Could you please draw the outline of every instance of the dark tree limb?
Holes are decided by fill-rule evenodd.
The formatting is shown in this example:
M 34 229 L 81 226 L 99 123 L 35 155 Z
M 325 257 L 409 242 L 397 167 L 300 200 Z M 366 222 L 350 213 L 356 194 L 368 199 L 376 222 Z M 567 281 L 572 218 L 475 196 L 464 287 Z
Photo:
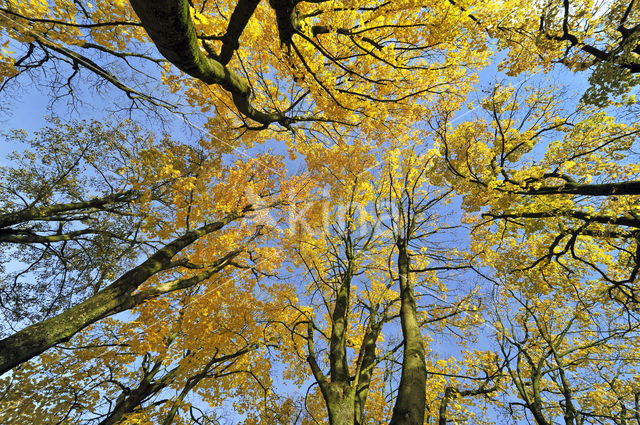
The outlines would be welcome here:
M 523 191 L 516 191 L 517 194 L 538 195 L 573 194 L 577 195 L 594 196 L 632 195 L 640 195 L 640 181 L 630 181 L 609 183 L 597 184 L 592 184 L 572 182 L 567 182 L 561 186 L 543 186 Z
M 259 123 L 266 125 L 277 122 L 286 124 L 288 120 L 284 114 L 277 112 L 268 113 L 255 109 L 251 103 L 252 92 L 250 87 L 246 81 L 236 73 L 225 66 L 222 62 L 202 51 L 195 28 L 190 16 L 188 0 L 131 0 L 131 4 L 147 33 L 162 55 L 180 70 L 197 79 L 207 84 L 219 85 L 231 94 L 236 107 L 241 114 Z M 238 22 L 245 18 L 243 11 L 237 11 Z M 232 34 L 245 26 L 239 25 L 230 28 Z M 232 51 L 233 43 L 229 42 L 225 52 Z

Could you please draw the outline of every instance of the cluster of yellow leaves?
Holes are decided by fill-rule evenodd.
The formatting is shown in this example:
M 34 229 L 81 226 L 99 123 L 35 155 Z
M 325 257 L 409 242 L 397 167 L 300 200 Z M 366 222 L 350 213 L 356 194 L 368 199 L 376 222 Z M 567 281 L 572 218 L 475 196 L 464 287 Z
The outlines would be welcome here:
M 525 277 L 530 266 L 540 264 L 552 270 L 565 267 L 589 280 L 589 271 L 595 263 L 611 280 L 624 280 L 629 268 L 624 266 L 627 255 L 616 240 L 630 230 L 614 223 L 618 217 L 632 219 L 638 207 L 638 196 L 616 196 L 584 197 L 560 193 L 566 188 L 639 180 L 640 167 L 628 158 L 640 133 L 639 123 L 613 119 L 604 109 L 580 107 L 572 114 L 562 114 L 555 88 L 531 89 L 506 87 L 497 87 L 481 104 L 486 115 L 454 127 L 444 123 L 439 133 L 441 155 L 438 167 L 463 198 L 463 206 L 469 214 L 466 221 L 475 225 L 471 243 L 484 262 L 495 270 L 497 275 L 514 280 Z M 525 278 L 534 291 L 543 291 L 545 284 L 539 276 Z M 527 250 L 522 250 L 523 236 L 526 241 Z M 557 256 L 564 256 L 557 262 L 550 261 Z M 572 240 L 572 232 L 579 232 Z M 633 245 L 633 239 L 624 243 Z
M 305 126 L 310 133 L 323 131 L 323 121 L 331 121 L 344 130 L 350 130 L 354 124 L 371 140 L 384 133 L 389 134 L 402 125 L 409 125 L 431 114 L 430 102 L 436 102 L 453 107 L 459 103 L 476 79 L 474 71 L 486 63 L 488 51 L 484 34 L 465 13 L 446 1 L 431 2 L 427 5 L 417 2 L 384 4 L 373 7 L 359 1 L 342 8 L 340 1 L 318 3 L 301 3 L 296 6 L 297 19 L 291 45 L 277 46 L 280 36 L 274 11 L 267 3 L 260 3 L 238 40 L 240 46 L 227 66 L 250 83 L 252 90 L 251 102 L 257 109 L 269 112 L 284 112 L 304 93 L 304 100 L 290 113 L 311 121 Z M 235 112 L 227 107 L 233 103 L 229 94 L 221 87 L 207 85 L 167 69 L 163 78 L 175 91 L 184 89 L 189 102 L 205 111 L 215 110 L 215 121 L 228 124 L 224 126 L 210 126 L 212 131 L 226 131 L 237 124 Z M 193 2 L 192 19 L 198 33 L 215 38 L 206 42 L 208 50 L 219 51 L 222 45 L 220 41 L 235 5 L 234 1 Z M 248 143 L 269 138 L 270 131 L 244 133 L 241 138 Z
M 125 50 L 133 41 L 142 41 L 146 38 L 144 32 L 140 27 L 133 25 L 121 25 L 128 22 L 135 22 L 135 17 L 127 1 L 108 1 L 100 0 L 85 2 L 77 2 L 62 0 L 50 2 L 38 0 L 27 0 L 18 2 L 3 2 L 3 7 L 7 8 L 11 13 L 3 12 L 0 17 L 4 29 L 14 40 L 22 42 L 31 42 L 36 37 L 46 34 L 46 39 L 60 45 L 76 45 L 81 46 L 87 43 L 93 43 L 108 49 L 116 49 Z M 89 30 L 85 31 L 80 26 L 90 24 Z M 30 22 L 22 17 L 34 18 L 34 21 Z
M 163 366 L 153 377 L 154 381 L 161 381 L 164 375 L 173 375 L 166 382 L 164 391 L 179 393 L 215 358 L 219 359 L 184 400 L 170 400 L 138 406 L 123 419 L 123 424 L 161 423 L 174 403 L 187 413 L 191 403 L 214 408 L 233 405 L 235 412 L 262 415 L 260 400 L 264 399 L 272 384 L 270 351 L 286 338 L 274 331 L 279 321 L 285 320 L 283 306 L 296 296 L 285 286 L 258 284 L 251 274 L 241 271 L 233 275 L 225 274 L 212 279 L 197 289 L 173 294 L 143 304 L 132 312 L 133 317 L 104 320 L 77 335 L 69 346 L 52 350 L 4 378 L 1 385 L 10 393 L 1 401 L 0 414 L 3 424 L 22 423 L 27 418 L 45 423 L 78 423 L 94 414 L 107 413 L 108 407 L 104 400 L 130 396 L 121 388 L 137 389 L 146 375 L 140 364 L 161 362 Z M 222 360 L 239 352 L 238 357 Z
M 196 145 L 180 144 L 165 138 L 160 143 L 151 145 L 133 160 L 136 173 L 128 176 L 131 185 L 134 189 L 145 193 L 140 207 L 146 218 L 146 231 L 150 234 L 163 238 L 181 231 L 194 229 L 206 223 L 210 223 L 228 216 L 244 214 L 247 207 L 252 206 L 257 210 L 254 215 L 286 199 L 280 188 L 281 184 L 287 181 L 287 174 L 281 156 L 267 154 L 233 160 L 225 164 L 216 150 L 210 151 L 211 145 L 202 140 Z M 294 182 L 285 183 L 287 190 Z M 163 199 L 159 203 L 158 192 Z

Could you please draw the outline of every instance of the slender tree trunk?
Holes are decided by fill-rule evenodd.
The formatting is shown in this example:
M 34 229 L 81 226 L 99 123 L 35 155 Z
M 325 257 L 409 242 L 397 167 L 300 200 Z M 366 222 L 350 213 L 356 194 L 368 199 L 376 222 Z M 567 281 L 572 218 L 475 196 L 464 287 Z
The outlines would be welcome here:
M 423 425 L 425 412 L 426 394 L 426 374 L 425 353 L 417 315 L 416 297 L 410 279 L 410 263 L 405 240 L 400 240 L 397 244 L 399 250 L 398 259 L 398 268 L 400 284 L 400 292 L 401 302 L 400 315 L 402 331 L 404 339 L 404 347 L 401 379 L 390 425 Z
M 364 412 L 373 373 L 373 368 L 377 359 L 376 354 L 376 346 L 383 324 L 384 323 L 375 321 L 375 314 L 377 307 L 371 309 L 368 326 L 361 345 L 357 365 L 354 385 L 355 389 L 354 412 L 355 416 L 354 425 L 362 425 L 364 420 Z

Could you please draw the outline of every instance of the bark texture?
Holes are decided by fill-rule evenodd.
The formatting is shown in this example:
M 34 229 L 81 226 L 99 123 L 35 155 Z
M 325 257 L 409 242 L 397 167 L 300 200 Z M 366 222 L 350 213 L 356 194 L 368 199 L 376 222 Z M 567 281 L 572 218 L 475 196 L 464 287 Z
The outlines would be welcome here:
M 400 239 L 397 244 L 399 252 L 398 257 L 398 266 L 401 302 L 400 315 L 402 331 L 404 339 L 403 351 L 402 373 L 390 425 L 420 425 L 424 423 L 426 396 L 426 368 L 424 347 L 417 315 L 416 297 L 410 278 L 410 262 L 405 239 Z

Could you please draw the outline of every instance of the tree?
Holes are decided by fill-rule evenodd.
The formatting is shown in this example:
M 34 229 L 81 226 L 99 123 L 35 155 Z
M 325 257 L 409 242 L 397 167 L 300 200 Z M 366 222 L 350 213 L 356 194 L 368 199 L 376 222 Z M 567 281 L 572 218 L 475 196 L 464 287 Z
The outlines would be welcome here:
M 3 385 L 7 390 L 0 401 L 2 423 L 24 423 L 25 417 L 45 423 L 89 423 L 102 425 L 133 422 L 170 424 L 190 417 L 194 423 L 216 415 L 216 408 L 223 406 L 233 398 L 237 409 L 263 409 L 261 401 L 271 389 L 269 346 L 277 342 L 264 325 L 279 309 L 277 296 L 264 302 L 252 296 L 257 282 L 242 272 L 235 276 L 231 272 L 202 285 L 143 304 L 134 310 L 135 320 L 106 319 L 83 331 L 70 342 L 47 352 L 35 362 L 29 362 L 4 379 Z M 160 322 L 153 322 L 150 318 L 161 318 Z M 247 285 L 242 279 L 252 281 Z
M 527 281 L 508 280 L 498 294 L 495 305 L 496 333 L 500 350 L 506 361 L 506 369 L 512 385 L 515 389 L 515 399 L 505 396 L 512 415 L 518 416 L 522 413 L 533 418 L 536 424 L 543 425 L 562 421 L 566 424 L 611 423 L 625 423 L 633 421 L 636 414 L 633 407 L 637 392 L 633 377 L 637 372 L 638 319 L 604 294 L 592 291 L 588 279 L 580 280 L 558 274 L 547 276 L 549 287 L 527 287 Z
M 137 155 L 136 147 L 145 136 L 133 123 L 123 123 L 120 127 L 104 126 L 96 122 L 67 124 L 54 119 L 50 126 L 39 132 L 30 140 L 25 132 L 15 132 L 4 142 L 29 144 L 28 150 L 10 157 L 14 166 L 0 169 L 2 185 L 0 189 L 2 201 L 0 220 L 0 242 L 3 246 L 3 264 L 14 258 L 25 265 L 6 273 L 3 279 L 10 281 L 2 289 L 2 308 L 6 320 L 15 323 L 43 320 L 97 291 L 116 274 L 129 265 L 144 242 L 139 236 L 142 220 L 133 203 L 141 197 L 140 193 L 125 187 L 124 177 L 115 171 L 131 169 L 130 161 Z
M 354 4 L 344 8 L 335 8 L 328 3 L 284 2 L 192 3 L 185 1 L 150 2 L 144 1 L 107 3 L 59 2 L 49 9 L 29 2 L 5 2 L 1 11 L 5 30 L 21 51 L 13 55 L 7 52 L 5 78 L 16 78 L 22 73 L 37 72 L 44 66 L 55 66 L 57 87 L 68 94 L 78 73 L 85 72 L 104 80 L 127 95 L 135 106 L 141 103 L 169 107 L 176 104 L 147 94 L 142 86 L 144 69 L 150 67 L 163 74 L 163 82 L 173 90 L 181 92 L 192 105 L 205 112 L 213 108 L 217 116 L 211 117 L 211 132 L 228 132 L 230 127 L 261 128 L 277 123 L 287 127 L 299 121 L 316 130 L 329 121 L 347 129 L 357 125 L 364 131 L 376 133 L 382 127 L 428 114 L 427 104 L 438 96 L 457 103 L 474 78 L 472 70 L 484 64 L 487 53 L 485 36 L 465 14 L 447 2 L 437 2 L 424 9 L 421 4 L 403 6 Z M 186 78 L 150 52 L 147 35 L 167 62 L 187 74 Z M 251 138 L 270 136 L 251 133 Z M 280 46 L 274 45 L 272 40 L 280 40 Z
M 63 307 L 44 305 L 52 314 L 43 319 L 37 314 L 17 319 L 33 318 L 35 322 L 2 339 L 1 371 L 6 371 L 58 344 L 67 341 L 77 332 L 101 319 L 127 310 L 167 293 L 192 287 L 211 278 L 228 266 L 242 266 L 253 242 L 265 234 L 263 229 L 234 223 L 260 207 L 253 207 L 244 192 L 248 188 L 266 197 L 277 192 L 275 176 L 258 177 L 253 174 L 253 167 L 275 170 L 279 159 L 265 156 L 223 167 L 210 167 L 218 161 L 198 153 L 198 149 L 166 140 L 159 146 L 148 145 L 144 154 L 137 158 L 123 150 L 111 152 L 104 159 L 96 148 L 111 140 L 116 146 L 122 133 L 101 131 L 101 125 L 95 123 L 86 130 L 96 136 L 91 139 L 78 138 L 86 135 L 82 127 L 68 126 L 66 132 L 50 129 L 46 135 L 59 136 L 36 145 L 40 151 L 36 154 L 27 153 L 24 160 L 45 165 L 31 168 L 31 172 L 7 169 L 5 190 L 13 195 L 5 204 L 3 236 L 26 252 L 36 249 L 45 253 L 38 258 L 48 259 L 50 246 L 57 243 L 63 247 L 52 249 L 54 261 L 73 264 L 72 242 L 83 248 L 87 235 L 111 236 L 115 232 L 101 230 L 104 224 L 102 212 L 121 220 L 138 217 L 145 222 L 133 225 L 144 228 L 145 236 L 116 236 L 115 241 L 131 242 L 130 252 L 144 259 L 138 264 L 120 262 L 115 265 L 122 270 L 119 277 L 114 277 L 119 268 L 106 270 L 111 274 L 104 277 L 100 268 L 96 271 L 88 263 L 78 262 L 82 273 L 99 273 L 101 279 L 91 287 L 69 266 L 69 277 L 52 279 L 59 289 L 55 295 L 73 293 L 78 299 L 69 299 Z M 15 284 L 5 289 L 15 298 L 50 291 L 30 273 L 40 260 L 25 265 L 25 271 L 13 272 Z M 126 168 L 118 167 L 112 156 L 128 154 Z M 92 165 L 98 177 L 82 175 L 85 164 Z M 78 185 L 96 180 L 95 190 L 105 191 L 92 198 L 91 185 Z M 20 307 L 26 310 L 42 308 L 40 304 L 32 306 L 25 303 Z M 41 172 L 44 177 L 34 184 L 34 175 Z M 117 249 L 104 255 L 121 256 Z M 107 257 L 95 257 L 99 266 Z M 123 174 L 123 178 L 109 178 L 114 174 Z M 66 153 L 56 158 L 57 149 Z M 94 251 L 91 240 L 85 244 Z M 69 145 L 58 144 L 66 139 Z
M 297 342 L 293 347 L 308 363 L 324 403 L 330 424 L 362 424 L 391 417 L 391 423 L 423 423 L 429 412 L 439 411 L 440 421 L 447 421 L 447 404 L 454 395 L 467 397 L 496 391 L 491 384 L 498 374 L 489 373 L 486 384 L 472 391 L 466 385 L 458 391 L 440 380 L 448 370 L 448 361 L 431 362 L 435 355 L 427 342 L 439 339 L 443 328 L 468 329 L 478 319 L 473 290 L 462 287 L 460 298 L 447 299 L 448 286 L 439 274 L 468 267 L 451 247 L 441 244 L 450 228 L 442 224 L 436 211 L 439 204 L 445 203 L 451 192 L 429 187 L 427 178 L 433 163 L 434 150 L 422 155 L 399 150 L 386 156 L 384 165 L 361 172 L 362 162 L 329 164 L 322 172 L 334 177 L 333 199 L 345 200 L 316 219 L 316 224 L 311 232 L 293 234 L 295 262 L 305 273 L 310 303 L 316 307 L 296 311 L 297 320 L 291 332 Z M 382 343 L 386 333 L 393 335 L 386 345 Z M 458 373 L 461 383 L 465 381 L 464 373 Z M 458 367 L 454 359 L 450 368 Z
M 69 93 L 81 68 L 128 95 L 134 105 L 142 103 L 178 110 L 176 103 L 150 95 L 141 84 L 146 66 L 158 69 L 170 63 L 191 77 L 186 80 L 166 67 L 163 80 L 176 91 L 184 87 L 190 102 L 203 110 L 216 109 L 216 122 L 264 128 L 276 122 L 286 127 L 299 121 L 320 124 L 328 121 L 375 130 L 375 126 L 428 114 L 428 102 L 455 101 L 456 94 L 464 94 L 473 78 L 471 70 L 485 65 L 491 36 L 500 48 L 508 49 L 510 74 L 559 61 L 574 69 L 594 68 L 593 84 L 601 86 L 594 99 L 604 98 L 603 87 L 619 92 L 629 91 L 637 72 L 638 17 L 636 0 L 612 2 L 594 11 L 591 3 L 580 1 L 551 2 L 545 7 L 529 2 L 511 2 L 502 4 L 443 1 L 427 4 L 353 3 L 345 7 L 333 7 L 330 2 L 260 1 L 214 2 L 162 1 L 103 2 L 95 3 L 60 1 L 50 8 L 26 0 L 21 2 L 7 1 L 2 8 L 3 23 L 9 37 L 24 46 L 21 53 L 3 52 L 5 58 L 4 77 L 9 79 L 49 64 L 56 68 L 55 86 Z M 148 52 L 149 38 L 167 62 Z
M 640 65 L 640 14 L 637 0 L 626 0 L 595 4 L 589 1 L 571 0 L 536 2 L 518 1 L 496 4 L 488 2 L 476 4 L 451 0 L 451 3 L 468 13 L 469 18 L 494 38 L 499 50 L 504 50 L 507 56 L 500 65 L 508 75 L 514 76 L 527 71 L 549 70 L 555 63 L 560 63 L 573 71 L 590 71 L 589 79 L 590 85 L 583 98 L 587 103 L 605 105 L 617 98 L 626 96 L 639 81 Z
M 579 106 L 573 113 L 564 112 L 553 88 L 538 89 L 506 86 L 496 88 L 481 104 L 487 116 L 452 127 L 444 120 L 437 130 L 443 153 L 442 171 L 452 176 L 451 181 L 464 196 L 464 206 L 470 212 L 480 211 L 482 216 L 477 218 L 475 234 L 479 249 L 486 253 L 486 263 L 496 267 L 511 267 L 512 272 L 525 274 L 537 267 L 563 267 L 570 273 L 587 268 L 598 274 L 611 296 L 632 307 L 637 303 L 635 286 L 640 268 L 638 258 L 638 194 L 640 194 L 639 169 L 633 158 L 640 129 L 637 122 L 627 123 L 612 116 L 600 108 Z M 525 235 L 530 252 L 523 252 L 515 241 Z M 543 148 L 543 156 L 533 156 Z

